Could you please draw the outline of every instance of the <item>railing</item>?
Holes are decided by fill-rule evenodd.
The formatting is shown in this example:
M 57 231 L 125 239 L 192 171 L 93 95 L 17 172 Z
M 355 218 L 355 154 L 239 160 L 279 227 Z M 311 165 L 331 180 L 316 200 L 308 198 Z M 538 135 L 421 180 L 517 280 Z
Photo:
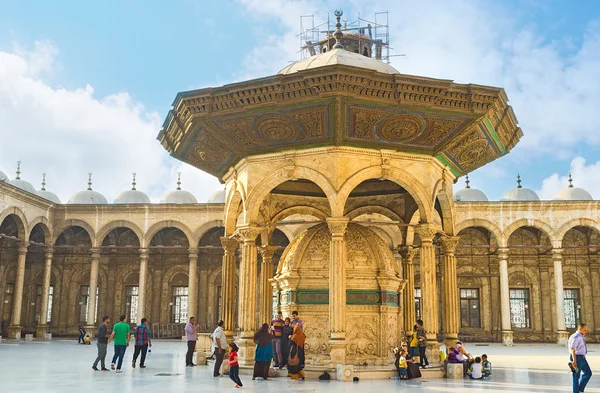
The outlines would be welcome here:
M 175 323 L 168 323 L 156 322 L 151 324 L 151 334 L 152 338 L 174 338 L 178 339 L 185 334 L 185 324 Z

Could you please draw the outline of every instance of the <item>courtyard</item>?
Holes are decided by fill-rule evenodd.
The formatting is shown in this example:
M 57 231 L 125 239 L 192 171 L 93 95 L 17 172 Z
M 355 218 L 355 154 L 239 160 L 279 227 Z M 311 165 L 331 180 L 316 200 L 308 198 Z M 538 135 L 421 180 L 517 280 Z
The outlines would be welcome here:
M 116 391 L 123 393 L 138 391 L 146 393 L 161 392 L 200 392 L 237 391 L 229 377 L 213 378 L 211 368 L 204 366 L 189 368 L 184 367 L 185 344 L 172 341 L 156 341 L 146 362 L 147 369 L 131 368 L 133 347 L 127 349 L 122 374 L 118 375 L 113 372 L 94 372 L 90 367 L 96 355 L 95 341 L 91 346 L 77 345 L 75 340 L 56 339 L 50 342 L 1 341 L 0 354 L 3 366 L 0 382 L 0 392 L 65 392 Z M 566 369 L 566 348 L 553 345 L 521 344 L 511 348 L 497 344 L 479 345 L 468 343 L 467 350 L 474 355 L 488 354 L 493 364 L 493 378 L 486 381 L 423 379 L 405 382 L 393 380 L 361 380 L 357 383 L 344 383 L 336 381 L 321 382 L 316 380 L 294 381 L 284 378 L 278 378 L 268 381 L 252 381 L 249 375 L 241 375 L 244 385 L 243 392 L 304 392 L 308 393 L 343 392 L 385 392 L 415 390 L 434 392 L 450 392 L 459 389 L 471 392 L 569 392 L 571 376 Z M 600 369 L 600 346 L 590 345 L 589 362 L 593 371 Z M 586 392 L 600 392 L 600 379 L 593 377 Z M 106 361 L 110 362 L 113 352 L 110 346 Z

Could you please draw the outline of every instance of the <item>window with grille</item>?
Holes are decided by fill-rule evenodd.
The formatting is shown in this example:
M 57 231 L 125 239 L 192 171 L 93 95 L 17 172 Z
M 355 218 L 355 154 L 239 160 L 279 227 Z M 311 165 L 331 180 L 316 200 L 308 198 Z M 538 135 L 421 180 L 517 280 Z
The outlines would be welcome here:
M 12 315 L 12 308 L 14 292 L 14 283 L 7 283 L 6 285 L 5 292 L 3 308 L 2 320 L 5 321 L 10 322 Z
M 139 293 L 139 286 L 126 286 L 126 314 L 128 317 L 130 322 L 134 323 L 138 323 L 138 315 Z
M 89 292 L 89 286 L 87 285 L 80 286 L 79 309 L 80 322 L 84 323 L 88 323 L 88 314 Z M 97 286 L 96 291 L 96 295 L 95 312 L 93 324 L 97 322 L 98 306 L 98 298 L 99 289 Z
M 460 289 L 460 301 L 461 323 L 461 327 L 480 327 L 480 308 L 479 289 L 473 289 L 469 288 L 467 289 Z
M 422 319 L 421 306 L 421 289 L 419 288 L 415 288 L 414 291 L 415 306 L 415 310 L 416 320 L 418 320 Z
M 34 322 L 38 322 L 41 315 L 42 309 L 42 304 L 43 286 L 38 284 L 37 288 L 35 305 Z M 53 290 L 52 284 L 49 288 L 48 301 L 48 307 L 46 317 L 46 322 L 49 324 L 51 321 L 52 310 Z
M 188 316 L 188 287 L 179 286 L 173 287 L 172 294 L 172 305 L 171 322 L 176 323 L 186 323 Z
M 511 324 L 513 328 L 522 329 L 531 328 L 530 317 L 530 308 L 529 304 L 530 302 L 529 289 L 510 289 L 510 308 Z
M 576 329 L 578 324 L 580 321 L 580 313 L 581 309 L 579 293 L 579 289 L 564 289 L 564 302 L 565 318 L 566 328 L 571 329 Z
M 46 319 L 48 324 L 50 324 L 52 320 L 53 299 L 53 287 L 51 284 L 49 288 L 48 302 L 48 306 Z

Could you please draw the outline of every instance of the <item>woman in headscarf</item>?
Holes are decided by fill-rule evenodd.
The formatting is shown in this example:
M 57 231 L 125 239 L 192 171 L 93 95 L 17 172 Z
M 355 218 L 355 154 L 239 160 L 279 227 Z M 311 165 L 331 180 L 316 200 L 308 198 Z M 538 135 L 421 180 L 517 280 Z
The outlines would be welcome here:
M 409 354 L 405 357 L 407 364 L 407 369 L 408 379 L 412 379 L 421 377 L 422 376 L 419 368 L 419 364 L 414 362 L 413 355 Z M 402 343 L 402 348 L 404 351 L 408 351 L 408 347 L 406 343 Z
M 268 378 L 268 372 L 270 367 L 270 363 L 273 357 L 272 341 L 275 337 L 270 333 L 268 324 L 264 323 L 258 332 L 254 336 L 254 341 L 257 345 L 255 355 L 255 362 L 253 376 L 253 380 L 257 377 L 261 377 L 266 381 Z
M 286 366 L 289 356 L 290 349 L 291 337 L 293 333 L 293 327 L 290 326 L 291 321 L 289 317 L 285 318 L 281 340 L 281 345 L 283 365 L 280 364 L 280 370 L 285 364 Z
M 299 325 L 295 325 L 293 329 L 293 333 L 291 337 L 290 350 L 290 355 L 288 361 L 288 376 L 295 380 L 299 378 L 304 379 L 304 374 L 302 361 L 304 358 L 304 351 L 305 339 L 306 337 Z

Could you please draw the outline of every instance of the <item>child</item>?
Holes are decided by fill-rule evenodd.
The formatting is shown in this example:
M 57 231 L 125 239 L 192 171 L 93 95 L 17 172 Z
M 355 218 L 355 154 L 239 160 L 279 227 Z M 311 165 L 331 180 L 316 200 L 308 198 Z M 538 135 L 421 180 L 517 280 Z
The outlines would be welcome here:
M 241 388 L 243 385 L 240 379 L 239 374 L 239 369 L 238 356 L 237 352 L 240 348 L 233 342 L 228 345 L 231 349 L 229 359 L 230 370 L 229 373 L 230 379 L 236 383 L 235 388 Z
M 475 359 L 475 363 L 471 365 L 467 374 L 471 379 L 480 380 L 478 379 L 483 379 L 483 368 L 481 363 L 482 359 L 480 357 L 476 357 Z
M 406 360 L 407 352 L 403 350 L 402 350 L 396 353 L 396 367 L 398 372 L 399 378 L 399 379 L 403 380 L 407 380 L 408 378 L 407 362 Z
M 409 348 L 410 354 L 410 355 L 414 357 L 417 351 L 417 349 L 419 341 L 417 335 L 417 325 L 414 325 L 413 332 L 411 339 Z
M 492 367 L 491 362 L 489 362 L 486 354 L 484 354 L 481 356 L 482 360 L 483 374 L 485 379 L 486 378 L 491 377 L 492 373 Z

